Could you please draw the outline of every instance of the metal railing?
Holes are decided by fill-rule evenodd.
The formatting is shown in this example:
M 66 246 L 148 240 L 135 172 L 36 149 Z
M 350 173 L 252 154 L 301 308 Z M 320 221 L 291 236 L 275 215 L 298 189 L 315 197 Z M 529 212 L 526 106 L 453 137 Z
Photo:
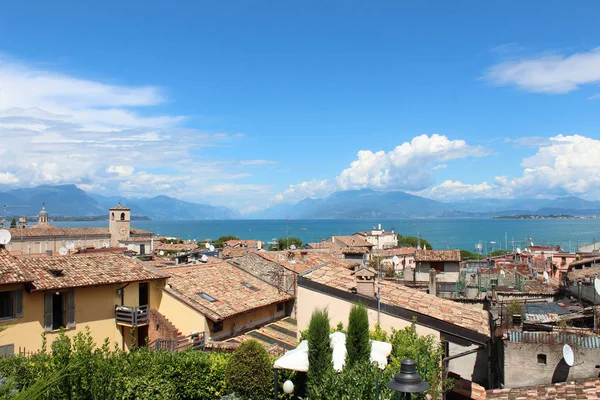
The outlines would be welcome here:
M 133 327 L 147 325 L 149 320 L 148 307 L 147 305 L 141 306 L 124 306 L 116 305 L 115 308 L 115 320 L 118 325 L 124 325 Z
M 194 350 L 203 350 L 205 345 L 205 335 L 202 333 L 193 333 L 186 336 L 180 336 L 174 339 L 167 339 L 159 338 L 149 343 L 147 347 L 154 350 L 175 351 L 181 351 L 189 349 Z

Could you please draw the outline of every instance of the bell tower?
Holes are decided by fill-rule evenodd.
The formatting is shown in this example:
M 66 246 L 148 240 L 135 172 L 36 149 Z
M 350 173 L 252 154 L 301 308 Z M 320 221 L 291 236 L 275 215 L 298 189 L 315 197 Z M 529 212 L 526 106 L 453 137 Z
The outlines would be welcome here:
M 109 209 L 109 231 L 111 236 L 110 243 L 112 247 L 119 247 L 119 241 L 130 237 L 130 221 L 131 209 L 122 205 L 119 202 L 119 205 Z
M 38 222 L 37 226 L 41 226 L 40 227 L 49 225 L 48 218 L 48 213 L 45 208 L 45 204 L 44 202 L 42 208 L 40 211 L 38 215 Z

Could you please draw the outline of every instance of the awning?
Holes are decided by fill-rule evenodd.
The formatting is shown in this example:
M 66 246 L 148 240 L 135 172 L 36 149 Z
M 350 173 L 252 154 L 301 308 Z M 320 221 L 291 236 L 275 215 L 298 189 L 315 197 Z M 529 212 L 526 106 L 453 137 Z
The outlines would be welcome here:
M 275 361 L 274 368 L 291 370 L 303 372 L 308 371 L 309 364 L 308 359 L 308 341 L 304 340 L 294 349 L 286 352 L 282 357 Z M 334 370 L 338 372 L 342 371 L 345 361 L 347 352 L 345 343 L 346 337 L 344 333 L 340 332 L 335 332 L 330 335 L 331 345 L 333 352 L 333 364 Z M 384 369 L 387 365 L 387 358 L 390 354 L 392 350 L 392 344 L 385 342 L 371 340 L 371 351 L 370 362 L 377 362 L 380 369 Z

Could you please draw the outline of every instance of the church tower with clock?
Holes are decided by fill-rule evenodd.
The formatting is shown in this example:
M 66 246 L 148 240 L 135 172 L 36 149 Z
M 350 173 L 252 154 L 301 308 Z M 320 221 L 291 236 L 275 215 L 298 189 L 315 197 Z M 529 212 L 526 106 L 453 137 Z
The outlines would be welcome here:
M 119 247 L 119 241 L 124 240 L 130 237 L 130 223 L 131 209 L 122 205 L 119 202 L 119 205 L 109 209 L 109 230 L 111 238 L 110 243 L 111 247 Z

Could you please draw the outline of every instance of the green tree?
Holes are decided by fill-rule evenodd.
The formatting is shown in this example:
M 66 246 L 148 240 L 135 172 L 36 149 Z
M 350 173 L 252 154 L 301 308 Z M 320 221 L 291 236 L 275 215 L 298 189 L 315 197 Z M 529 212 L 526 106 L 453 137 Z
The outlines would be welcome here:
M 460 250 L 462 260 L 463 259 L 464 260 L 468 259 L 475 260 L 479 260 L 484 258 L 483 256 L 473 252 L 466 250 Z
M 367 310 L 364 305 L 360 304 L 358 305 L 353 305 L 350 311 L 348 327 L 346 338 L 346 345 L 347 351 L 346 364 L 349 368 L 359 364 L 369 363 L 370 360 L 371 346 L 369 335 L 369 323 Z
M 320 387 L 325 377 L 332 372 L 332 350 L 330 344 L 330 323 L 328 313 L 326 309 L 315 309 L 312 314 L 307 333 L 308 343 L 308 351 L 309 369 L 307 374 L 308 392 L 310 398 L 320 398 L 317 394 Z
M 17 227 L 17 223 L 15 218 L 13 216 L 10 226 L 10 228 L 15 228 Z
M 491 254 L 489 255 L 493 257 L 500 256 L 508 254 L 512 254 L 512 251 L 506 250 L 496 250 L 490 253 Z
M 269 248 L 270 251 L 285 250 L 292 247 L 293 246 L 298 249 L 302 247 L 303 246 L 303 242 L 298 238 L 290 237 L 292 238 L 279 238 L 275 240 L 276 244 L 272 244 Z
M 220 237 L 212 243 L 216 248 L 222 248 L 224 245 L 224 243 L 230 240 L 238 240 L 240 239 L 236 236 L 229 235 L 225 236 L 222 236 Z
M 433 248 L 430 243 L 426 240 L 425 239 L 412 236 L 403 236 L 399 234 L 398 235 L 398 246 L 401 247 L 416 247 L 420 242 L 421 248 L 426 245 L 426 249 L 431 249 Z
M 252 340 L 241 344 L 239 348 L 235 350 L 227 365 L 226 372 L 226 385 L 229 390 L 244 398 L 261 399 L 267 398 L 271 387 L 272 377 L 272 364 L 271 359 L 265 348 L 256 341 Z

